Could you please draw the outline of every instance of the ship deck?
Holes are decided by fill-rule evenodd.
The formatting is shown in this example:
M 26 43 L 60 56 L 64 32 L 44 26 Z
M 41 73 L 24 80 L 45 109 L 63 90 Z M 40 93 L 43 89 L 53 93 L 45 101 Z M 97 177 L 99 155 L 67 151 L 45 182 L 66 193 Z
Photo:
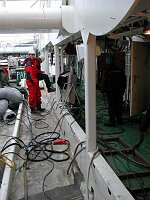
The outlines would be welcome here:
M 84 126 L 84 113 L 82 108 L 81 119 L 77 113 L 69 111 L 65 108 L 60 118 L 59 114 L 62 110 L 62 105 L 56 103 L 55 93 L 51 93 L 49 94 L 42 90 L 43 105 L 46 109 L 46 112 L 31 114 L 27 102 L 22 102 L 19 108 L 16 122 L 9 124 L 3 124 L 2 119 L 0 128 L 1 134 L 1 150 L 6 141 L 17 142 L 17 140 L 9 140 L 12 137 L 17 137 L 22 141 L 22 148 L 13 146 L 6 149 L 8 154 L 15 163 L 15 169 L 10 169 L 7 165 L 5 168 L 0 194 L 4 196 L 4 200 L 8 198 L 12 200 L 22 200 L 28 198 L 32 200 L 48 199 L 57 200 L 60 198 L 66 200 L 73 198 L 84 200 L 86 195 L 86 185 L 83 177 L 84 173 L 80 167 L 85 169 L 85 155 L 82 151 L 81 157 L 77 159 L 82 166 L 74 165 L 68 175 L 67 172 L 73 157 L 73 153 L 79 140 L 82 142 L 85 140 Z M 150 175 L 149 159 L 150 155 L 149 148 L 149 143 L 150 135 L 145 133 L 144 136 L 144 140 L 138 149 L 133 150 L 140 138 L 139 123 L 134 118 L 126 119 L 123 125 L 112 128 L 103 126 L 103 123 L 108 119 L 107 106 L 105 101 L 98 92 L 97 97 L 97 145 L 101 154 L 115 173 L 135 199 L 149 199 Z M 51 142 L 51 136 L 55 137 L 59 136 L 59 138 L 68 140 L 73 148 L 68 149 L 68 143 L 64 145 L 42 146 L 41 140 L 49 139 Z M 54 151 L 48 160 L 47 153 L 51 152 L 52 147 Z M 80 95 L 81 104 L 84 104 L 83 98 L 84 94 Z M 79 130 L 77 123 L 81 126 L 83 131 Z M 17 154 L 8 153 L 13 151 L 17 153 Z M 75 135 L 74 129 L 76 129 L 77 135 Z M 46 149 L 46 155 L 42 148 Z M 66 131 L 68 125 L 70 129 Z M 74 136 L 75 140 L 71 140 Z M 29 156 L 27 161 L 27 155 Z

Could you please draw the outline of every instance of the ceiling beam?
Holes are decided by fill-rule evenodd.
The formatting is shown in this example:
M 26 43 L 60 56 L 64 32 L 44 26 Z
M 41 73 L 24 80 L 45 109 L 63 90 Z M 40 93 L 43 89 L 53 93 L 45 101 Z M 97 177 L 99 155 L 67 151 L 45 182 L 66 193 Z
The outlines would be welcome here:
M 139 12 L 134 15 L 136 16 L 149 17 L 150 17 L 150 13 L 144 12 Z
M 131 31 L 127 31 L 120 33 L 117 34 L 113 33 L 109 33 L 108 36 L 109 38 L 114 39 L 118 39 L 122 37 L 123 36 L 131 36 L 143 34 L 143 27 L 135 29 L 133 29 L 129 30 Z

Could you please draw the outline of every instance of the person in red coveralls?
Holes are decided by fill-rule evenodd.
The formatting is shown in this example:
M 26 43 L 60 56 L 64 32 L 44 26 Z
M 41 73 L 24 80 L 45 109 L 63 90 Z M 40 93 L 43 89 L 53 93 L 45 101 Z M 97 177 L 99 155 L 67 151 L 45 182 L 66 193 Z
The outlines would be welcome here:
M 39 85 L 39 81 L 37 77 L 37 70 L 36 65 L 37 65 L 36 61 L 35 54 L 34 52 L 29 52 L 28 55 L 28 59 L 27 57 L 24 61 L 26 76 L 26 83 L 28 87 L 29 97 L 29 105 L 32 113 L 36 112 L 36 108 L 39 111 L 43 111 L 46 109 L 42 108 L 41 107 L 41 94 Z
M 42 71 L 41 70 L 41 64 L 44 60 L 45 59 L 41 56 L 40 55 L 37 59 L 36 57 L 36 64 L 37 72 L 37 76 L 38 80 L 44 80 L 44 81 L 46 85 L 48 93 L 49 92 L 54 92 L 55 90 L 55 89 L 51 87 L 51 83 L 47 74 L 46 74 Z

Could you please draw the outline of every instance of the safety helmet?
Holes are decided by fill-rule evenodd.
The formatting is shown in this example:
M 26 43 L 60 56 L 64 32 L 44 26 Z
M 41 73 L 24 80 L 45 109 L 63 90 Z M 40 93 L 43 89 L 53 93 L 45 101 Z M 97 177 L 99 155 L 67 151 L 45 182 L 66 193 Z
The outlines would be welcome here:
M 28 55 L 33 54 L 35 55 L 35 52 L 32 50 L 28 52 Z

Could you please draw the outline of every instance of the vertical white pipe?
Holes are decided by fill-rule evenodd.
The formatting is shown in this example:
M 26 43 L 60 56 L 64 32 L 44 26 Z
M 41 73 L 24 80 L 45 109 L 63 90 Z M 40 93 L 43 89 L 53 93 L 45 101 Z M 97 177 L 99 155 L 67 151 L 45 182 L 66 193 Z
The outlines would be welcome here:
M 49 48 L 45 47 L 45 61 L 44 59 L 45 63 L 45 73 L 49 75 L 49 66 L 48 53 L 48 49 Z
M 3 7 L 6 7 L 6 0 L 3 0 Z
M 86 122 L 86 143 L 87 151 L 90 152 L 95 152 L 96 150 L 96 38 L 94 35 L 90 34 L 88 39 L 87 44 L 85 44 L 84 52 L 85 56 L 85 112 L 86 118 L 85 116 Z
M 55 75 L 56 89 L 56 99 L 58 103 L 60 98 L 60 93 L 57 83 L 58 77 L 60 73 L 59 58 L 59 46 L 57 45 L 54 46 L 55 60 Z
M 47 0 L 47 7 L 50 8 L 51 6 L 51 0 Z
M 60 55 L 61 63 L 61 74 L 64 70 L 63 63 L 63 48 L 61 47 Z

